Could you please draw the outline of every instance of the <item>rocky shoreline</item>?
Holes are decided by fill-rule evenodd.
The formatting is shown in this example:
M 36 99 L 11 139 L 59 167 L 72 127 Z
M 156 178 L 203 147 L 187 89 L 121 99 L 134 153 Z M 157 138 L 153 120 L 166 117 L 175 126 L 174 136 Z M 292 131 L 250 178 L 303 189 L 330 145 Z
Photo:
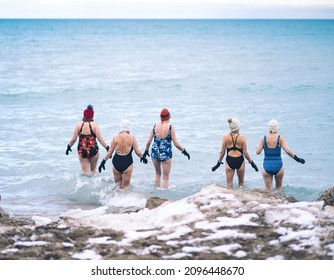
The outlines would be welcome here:
M 204 188 L 198 193 L 176 202 L 172 202 L 157 198 L 150 198 L 145 208 L 137 212 L 122 214 L 93 214 L 87 211 L 70 211 L 54 222 L 42 217 L 35 217 L 31 219 L 19 219 L 11 217 L 0 209 L 0 260 L 23 260 L 28 259 L 43 260 L 103 259 L 107 260 L 118 259 L 195 259 L 199 260 L 218 259 L 255 259 L 260 260 L 271 259 L 302 260 L 334 260 L 334 188 L 328 190 L 315 202 L 299 202 L 279 194 L 269 194 L 252 190 L 229 190 L 217 185 L 211 185 Z M 124 229 L 118 221 L 124 221 Z M 126 230 L 126 224 L 134 226 Z

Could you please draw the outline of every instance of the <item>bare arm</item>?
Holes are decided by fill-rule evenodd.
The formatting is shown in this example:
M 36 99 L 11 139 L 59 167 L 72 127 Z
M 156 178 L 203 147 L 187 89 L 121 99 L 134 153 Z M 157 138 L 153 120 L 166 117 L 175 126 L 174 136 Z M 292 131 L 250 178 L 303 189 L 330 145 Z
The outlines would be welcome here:
M 106 161 L 110 158 L 113 153 L 115 149 L 116 145 L 115 137 L 114 137 L 111 142 L 110 145 L 110 147 L 107 153 L 104 158 L 105 162 Z
M 137 140 L 135 136 L 134 135 L 133 142 L 133 147 L 135 152 L 140 159 L 141 157 L 142 159 L 143 155 L 140 150 L 138 146 Z
M 285 140 L 283 136 L 280 137 L 281 146 L 286 153 L 292 158 L 294 158 L 295 154 L 289 149 Z
M 172 140 L 175 146 L 178 150 L 183 151 L 184 149 L 178 141 L 176 135 L 174 127 L 172 125 L 171 132 L 172 136 Z
M 68 145 L 71 147 L 72 147 L 74 143 L 75 143 L 77 138 L 79 134 L 79 126 L 78 123 L 74 129 L 73 135 Z
M 222 140 L 222 145 L 220 153 L 219 160 L 217 161 L 222 162 L 223 159 L 225 154 L 226 147 L 225 138 L 227 136 L 224 136 Z
M 244 155 L 250 164 L 252 161 L 252 160 L 248 152 L 247 147 L 247 140 L 245 136 L 244 138 L 243 147 L 242 147 Z
M 264 137 L 262 137 L 258 146 L 256 150 L 256 154 L 258 155 L 262 152 L 264 145 Z
M 96 122 L 95 125 L 95 134 L 98 140 L 104 148 L 107 148 L 107 145 L 103 138 L 103 137 L 100 131 L 99 125 Z
M 151 129 L 149 137 L 147 141 L 145 150 L 148 151 L 152 141 L 153 137 L 153 129 Z

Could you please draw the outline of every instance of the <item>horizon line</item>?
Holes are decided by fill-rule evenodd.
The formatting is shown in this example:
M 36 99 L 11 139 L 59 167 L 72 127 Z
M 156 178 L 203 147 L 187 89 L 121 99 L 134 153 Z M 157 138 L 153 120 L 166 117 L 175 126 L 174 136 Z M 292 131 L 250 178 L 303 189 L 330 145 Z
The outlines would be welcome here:
M 318 17 L 320 18 L 293 18 L 295 17 L 287 18 L 255 18 L 257 17 L 251 18 L 253 17 L 247 18 L 237 18 L 239 17 L 233 18 L 198 18 L 116 18 L 100 17 L 102 18 L 96 17 L 0 17 L 0 20 L 24 20 L 28 19 L 33 20 L 334 20 L 334 16 L 333 18 Z

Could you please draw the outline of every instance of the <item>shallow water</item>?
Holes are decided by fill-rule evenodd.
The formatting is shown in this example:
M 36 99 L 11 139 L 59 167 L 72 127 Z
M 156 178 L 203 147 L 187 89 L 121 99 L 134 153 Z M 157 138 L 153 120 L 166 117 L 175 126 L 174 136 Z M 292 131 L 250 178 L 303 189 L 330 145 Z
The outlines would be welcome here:
M 284 192 L 300 200 L 311 201 L 320 193 L 333 185 L 334 164 L 332 160 L 334 123 L 333 105 L 334 101 L 334 20 L 138 20 L 0 20 L 0 98 L 1 114 L 0 157 L 1 163 L 0 206 L 17 215 L 45 215 L 55 217 L 68 209 L 77 208 L 88 209 L 107 204 L 115 212 L 143 206 L 146 197 L 156 195 L 175 200 L 197 192 L 210 183 L 226 183 L 223 166 L 213 173 L 210 169 L 217 161 L 223 134 L 228 133 L 227 118 L 232 116 L 241 119 L 241 133 L 247 136 L 249 153 L 258 166 L 262 166 L 263 155 L 255 156 L 255 149 L 266 130 L 267 121 L 275 117 L 280 123 L 280 133 L 285 136 L 289 146 L 298 156 L 307 160 L 303 166 L 282 153 L 285 169 Z M 111 161 L 107 162 L 105 171 L 97 177 L 82 177 L 75 149 L 69 156 L 65 155 L 66 146 L 72 135 L 73 130 L 87 104 L 94 104 L 95 117 L 108 144 L 117 131 L 121 120 L 127 118 L 134 123 L 133 130 L 143 151 L 150 130 L 159 117 L 160 110 L 165 107 L 169 108 L 178 139 L 191 155 L 190 162 L 175 147 L 169 190 L 158 190 L 153 187 L 154 170 L 152 164 L 143 165 L 134 154 L 134 170 L 130 192 L 115 191 L 111 169 Z M 246 188 L 264 188 L 261 173 L 256 173 L 247 163 L 246 176 Z M 102 156 L 106 153 L 100 145 Z

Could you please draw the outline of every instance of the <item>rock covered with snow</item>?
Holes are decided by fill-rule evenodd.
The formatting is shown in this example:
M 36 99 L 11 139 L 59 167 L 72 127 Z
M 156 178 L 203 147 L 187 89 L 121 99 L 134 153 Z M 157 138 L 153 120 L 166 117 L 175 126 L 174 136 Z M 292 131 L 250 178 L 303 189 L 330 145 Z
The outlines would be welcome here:
M 327 190 L 321 195 L 317 198 L 317 201 L 324 201 L 323 208 L 327 206 L 327 205 L 334 206 L 334 187 L 331 188 Z
M 43 259 L 203 259 L 334 259 L 334 210 L 329 205 L 323 210 L 323 202 L 293 202 L 285 196 L 249 190 L 229 190 L 217 185 L 210 185 L 193 195 L 180 200 L 163 202 L 160 206 L 151 209 L 145 208 L 137 212 L 117 214 L 110 214 L 105 206 L 93 210 L 85 211 L 77 209 L 64 213 L 57 222 L 35 226 L 27 225 L 20 230 L 26 233 L 19 239 L 18 228 L 14 228 L 15 237 L 4 231 L 6 239 L 0 239 L 0 258 L 25 258 L 28 254 L 30 258 Z

